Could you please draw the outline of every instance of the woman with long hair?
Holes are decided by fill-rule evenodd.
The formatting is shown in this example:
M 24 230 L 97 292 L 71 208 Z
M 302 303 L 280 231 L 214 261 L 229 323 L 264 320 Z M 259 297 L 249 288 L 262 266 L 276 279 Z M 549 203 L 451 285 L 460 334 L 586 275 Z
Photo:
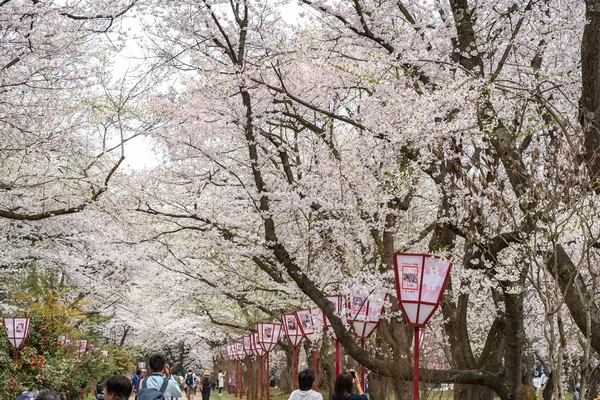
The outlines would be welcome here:
M 356 375 L 355 371 L 345 371 L 340 374 L 335 381 L 334 392 L 332 395 L 332 400 L 367 400 L 367 397 L 364 393 L 359 380 Z M 353 393 L 353 388 L 356 388 L 357 393 Z

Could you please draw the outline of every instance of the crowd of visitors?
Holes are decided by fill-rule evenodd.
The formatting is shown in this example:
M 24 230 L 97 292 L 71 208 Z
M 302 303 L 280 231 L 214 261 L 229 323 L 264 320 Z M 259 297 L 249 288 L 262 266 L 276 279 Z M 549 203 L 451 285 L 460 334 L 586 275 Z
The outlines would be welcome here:
M 153 354 L 148 361 L 148 369 L 138 369 L 132 378 L 116 373 L 105 381 L 98 381 L 95 386 L 96 400 L 128 400 L 132 394 L 135 400 L 180 400 L 185 393 L 185 400 L 193 400 L 195 394 L 202 394 L 202 400 L 209 400 L 211 392 L 218 390 L 218 394 L 222 396 L 222 391 L 225 387 L 226 372 L 219 370 L 216 380 L 212 379 L 210 371 L 206 370 L 200 374 L 196 374 L 190 366 L 186 372 L 172 373 L 171 369 L 164 356 L 160 354 Z M 61 400 L 61 396 L 54 391 L 46 390 L 44 391 L 28 391 L 20 395 L 16 400 Z M 230 376 L 229 381 L 231 390 L 235 390 L 235 376 Z

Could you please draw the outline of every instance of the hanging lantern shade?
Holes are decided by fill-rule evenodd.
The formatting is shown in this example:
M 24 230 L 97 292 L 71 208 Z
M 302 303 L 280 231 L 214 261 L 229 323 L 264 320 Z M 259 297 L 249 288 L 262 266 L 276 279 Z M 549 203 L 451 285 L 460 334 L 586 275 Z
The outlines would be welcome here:
M 7 331 L 7 336 L 10 343 L 13 348 L 19 349 L 25 341 L 28 335 L 29 331 L 30 318 L 24 317 L 4 317 L 3 320 L 4 325 Z
M 403 314 L 409 325 L 417 327 L 424 327 L 439 305 L 443 291 L 447 281 L 451 267 L 451 261 L 424 254 L 407 254 L 395 253 L 394 258 L 396 281 L 396 289 L 399 305 Z
M 227 353 L 229 360 L 235 360 L 237 359 L 236 350 L 236 345 L 234 344 L 228 344 L 227 347 Z
M 265 352 L 264 348 L 260 345 L 259 336 L 257 332 L 252 333 L 253 338 L 252 341 L 255 354 L 257 357 L 261 357 L 265 355 L 266 352 Z
M 258 342 L 266 352 L 270 352 L 274 349 L 278 342 L 282 326 L 281 324 L 271 323 L 257 323 L 258 335 Z
M 356 294 L 350 295 L 348 305 L 348 317 L 356 336 L 365 339 L 371 335 L 377 327 L 381 319 L 385 300 L 387 296 L 386 292 L 381 291 L 372 293 L 367 296 Z
M 313 308 L 311 309 L 307 309 L 299 310 L 295 312 L 299 323 L 300 328 L 303 334 L 309 342 L 314 343 L 318 342 L 320 340 L 323 330 L 323 316 L 322 311 L 318 308 Z
M 325 297 L 333 304 L 333 310 L 336 315 L 341 318 L 344 325 L 348 330 L 349 326 L 346 315 L 346 303 L 344 300 L 344 296 L 340 295 L 329 295 Z M 322 317 L 326 328 L 330 336 L 334 339 L 336 338 L 335 332 L 332 330 L 330 322 L 326 316 L 324 311 Z
M 246 356 L 252 356 L 253 354 L 253 350 L 251 344 L 251 334 L 249 335 L 243 336 L 242 342 L 243 346 L 243 349 Z
M 300 328 L 296 313 L 289 314 L 282 314 L 283 327 L 285 334 L 289 341 L 292 346 L 298 346 L 303 340 L 304 336 Z
M 243 343 L 242 342 L 238 342 L 236 343 L 235 344 L 235 358 L 240 361 L 244 359 L 246 355 L 244 351 Z

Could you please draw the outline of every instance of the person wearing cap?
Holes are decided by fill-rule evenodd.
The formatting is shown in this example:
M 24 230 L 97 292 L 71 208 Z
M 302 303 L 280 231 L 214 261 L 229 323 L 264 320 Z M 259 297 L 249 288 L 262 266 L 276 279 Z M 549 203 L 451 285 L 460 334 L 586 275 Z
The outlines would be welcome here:
M 210 396 L 211 387 L 210 372 L 206 369 L 203 374 L 202 382 L 201 386 L 202 400 L 209 400 Z

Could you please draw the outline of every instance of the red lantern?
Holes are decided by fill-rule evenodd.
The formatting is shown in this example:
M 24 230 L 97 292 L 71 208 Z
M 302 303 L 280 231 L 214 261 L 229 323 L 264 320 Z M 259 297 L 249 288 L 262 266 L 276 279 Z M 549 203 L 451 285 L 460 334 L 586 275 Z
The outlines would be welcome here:
M 321 338 L 324 326 L 322 311 L 318 308 L 314 308 L 310 309 L 306 309 L 295 311 L 301 329 L 303 334 L 309 342 L 313 343 L 313 369 L 316 376 L 317 372 L 317 358 L 316 347 L 318 342 Z M 316 378 L 313 385 L 313 389 L 316 389 Z
M 259 343 L 267 353 L 273 350 L 277 344 L 280 334 L 282 326 L 281 324 L 269 323 L 257 323 L 258 335 L 258 341 Z
M 396 283 L 396 290 L 400 308 L 408 324 L 415 328 L 414 337 L 414 365 L 413 398 L 419 399 L 418 387 L 419 341 L 419 328 L 424 327 L 439 305 L 451 268 L 451 261 L 424 254 L 407 254 L 395 253 L 394 260 Z
M 322 311 L 318 308 L 314 308 L 310 309 L 305 309 L 299 310 L 295 312 L 298 320 L 300 324 L 299 325 L 303 335 L 309 342 L 313 343 L 317 343 L 321 338 L 323 331 L 323 316 Z
M 15 362 L 18 358 L 18 350 L 22 345 L 25 341 L 28 335 L 30 320 L 30 318 L 24 317 L 4 317 L 3 320 L 4 325 L 7 331 L 7 336 L 9 341 L 11 345 L 15 350 Z
M 242 340 L 243 348 L 244 352 L 248 357 L 254 355 L 253 350 L 251 346 L 251 335 L 245 335 L 247 336 L 243 336 Z
M 264 391 L 263 368 L 263 361 L 262 357 L 266 354 L 265 349 L 261 346 L 258 333 L 254 332 L 252 335 L 252 340 L 251 342 L 253 347 L 254 353 L 258 359 L 260 368 L 258 372 L 259 376 L 257 381 L 260 382 L 260 399 L 262 400 L 264 397 Z M 258 386 L 257 389 L 258 391 Z
M 374 331 L 380 322 L 387 293 L 383 292 L 376 292 L 366 296 L 355 294 L 350 295 L 348 307 L 349 319 L 356 336 L 360 339 L 361 350 L 364 349 L 365 341 Z M 365 380 L 365 372 L 364 367 L 362 364 L 360 367 L 361 382 L 364 388 Z
M 241 366 L 241 362 L 245 358 L 246 354 L 244 351 L 244 347 L 242 342 L 234 343 L 235 349 L 235 359 L 237 360 L 236 365 L 236 396 L 238 393 L 241 400 L 243 393 L 242 384 L 242 380 L 241 375 L 243 371 L 243 367 Z
M 339 295 L 330 295 L 326 296 L 327 300 L 331 302 L 333 306 L 333 312 L 341 318 L 344 325 L 348 330 L 348 323 L 346 318 L 345 303 L 343 300 L 343 296 Z M 325 328 L 327 329 L 329 334 L 335 341 L 336 362 L 335 363 L 335 376 L 337 377 L 340 372 L 340 345 L 336 337 L 335 332 L 331 329 L 331 325 L 328 319 L 323 312 L 323 319 L 325 324 Z
M 254 354 L 257 357 L 262 357 L 265 353 L 265 351 L 262 347 L 259 342 L 258 333 L 254 332 L 252 335 L 252 343 Z
M 241 361 L 245 358 L 246 354 L 244 351 L 243 343 L 241 342 L 237 342 L 239 343 L 235 343 L 235 356 L 236 360 Z
M 294 391 L 297 387 L 297 348 L 300 344 L 304 338 L 304 336 L 300 328 L 300 323 L 295 312 L 291 314 L 282 314 L 283 327 L 285 331 L 285 334 L 293 348 L 293 362 L 292 379 Z
M 357 337 L 363 339 L 367 339 L 374 331 L 380 322 L 387 293 L 382 291 L 369 294 L 367 297 L 359 294 L 353 294 L 349 296 L 348 313 L 350 322 Z
M 297 347 L 301 342 L 304 338 L 296 313 L 290 314 L 283 314 L 282 316 L 283 326 L 285 334 L 289 341 L 292 346 Z
M 270 377 L 270 360 L 269 353 L 274 349 L 278 342 L 282 326 L 281 324 L 269 323 L 258 323 L 257 326 L 258 333 L 257 338 L 260 345 L 266 352 L 267 359 L 266 363 L 267 379 L 271 378 Z M 267 383 L 266 388 L 267 386 L 266 394 L 267 392 L 267 400 L 270 400 L 270 384 Z

